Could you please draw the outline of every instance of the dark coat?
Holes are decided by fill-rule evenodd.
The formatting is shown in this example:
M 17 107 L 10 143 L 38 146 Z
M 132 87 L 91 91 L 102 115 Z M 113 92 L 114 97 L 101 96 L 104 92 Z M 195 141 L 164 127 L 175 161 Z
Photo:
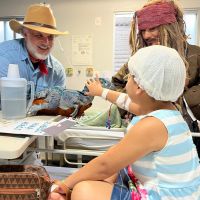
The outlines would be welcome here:
M 187 52 L 186 60 L 188 61 L 189 65 L 188 71 L 189 73 L 189 83 L 187 87 L 185 89 L 184 94 L 183 94 L 186 100 L 186 101 L 194 115 L 199 121 L 200 119 L 200 47 L 195 45 L 188 45 Z
M 189 83 L 187 87 L 184 92 L 184 95 L 189 106 L 195 116 L 199 121 L 200 119 L 200 47 L 195 45 L 192 45 L 188 44 L 186 60 L 188 61 L 189 65 L 188 71 L 189 77 Z M 128 70 L 128 63 L 125 63 L 117 73 L 112 77 L 112 81 L 115 86 L 117 91 L 124 92 L 125 92 L 125 86 L 127 82 L 125 78 L 125 76 L 129 73 Z M 125 113 L 121 111 L 119 112 L 122 114 L 122 118 Z

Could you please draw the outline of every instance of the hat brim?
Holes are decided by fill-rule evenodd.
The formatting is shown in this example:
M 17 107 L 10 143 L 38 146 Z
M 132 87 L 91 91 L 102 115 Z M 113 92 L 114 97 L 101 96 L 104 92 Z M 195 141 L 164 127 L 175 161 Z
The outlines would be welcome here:
M 22 24 L 19 22 L 13 19 L 14 20 L 10 20 L 9 23 L 10 27 L 13 31 L 17 33 L 21 33 L 22 28 L 25 27 L 29 29 L 44 33 L 48 34 L 57 35 L 66 35 L 70 33 L 67 31 L 63 32 L 57 31 L 59 30 L 44 27 L 40 26 L 26 24 Z

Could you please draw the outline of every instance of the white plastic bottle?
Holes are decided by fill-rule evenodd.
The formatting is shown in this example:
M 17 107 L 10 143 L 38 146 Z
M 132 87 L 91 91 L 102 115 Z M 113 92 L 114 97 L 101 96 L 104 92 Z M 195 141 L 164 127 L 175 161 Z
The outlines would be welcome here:
M 27 109 L 27 80 L 23 78 L 20 78 L 19 73 L 18 65 L 14 64 L 10 64 L 8 68 L 8 72 L 7 77 L 2 77 L 1 80 L 1 102 L 2 118 L 9 119 L 15 119 L 22 118 L 26 117 Z M 31 102 L 30 102 L 32 105 L 32 102 L 34 94 L 32 94 Z M 33 84 L 32 84 L 31 89 L 32 93 L 33 88 Z

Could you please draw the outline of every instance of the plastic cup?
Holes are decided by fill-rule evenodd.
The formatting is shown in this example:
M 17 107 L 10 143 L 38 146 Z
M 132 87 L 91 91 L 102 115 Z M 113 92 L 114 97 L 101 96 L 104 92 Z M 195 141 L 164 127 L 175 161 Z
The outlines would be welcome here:
M 12 78 L 10 79 L 15 78 L 20 78 L 18 65 L 16 64 L 9 64 L 8 69 L 7 78 Z

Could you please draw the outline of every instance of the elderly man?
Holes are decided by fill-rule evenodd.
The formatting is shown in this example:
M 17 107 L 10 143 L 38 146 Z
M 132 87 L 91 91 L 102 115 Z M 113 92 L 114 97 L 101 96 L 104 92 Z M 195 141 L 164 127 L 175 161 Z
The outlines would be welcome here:
M 62 35 L 66 35 L 68 32 L 61 32 L 56 29 L 56 21 L 54 17 L 53 13 L 49 5 L 45 4 L 35 4 L 30 6 L 27 10 L 24 20 L 22 24 L 15 20 L 11 20 L 9 24 L 11 29 L 15 32 L 21 34 L 24 38 L 7 41 L 0 43 L 0 61 L 1 65 L 0 70 L 0 77 L 7 77 L 8 65 L 11 64 L 18 64 L 20 77 L 24 78 L 28 81 L 34 82 L 35 88 L 35 93 L 51 87 L 58 86 L 65 87 L 66 81 L 66 76 L 63 67 L 59 61 L 50 54 L 54 43 L 55 36 Z M 40 160 L 37 159 L 37 155 L 34 153 L 25 160 L 25 164 L 41 164 Z
M 187 43 L 187 37 L 185 31 L 185 23 L 183 19 L 183 13 L 175 0 L 150 0 L 144 5 L 142 9 L 136 11 L 135 16 L 133 19 L 130 35 L 129 42 L 133 54 L 139 49 L 143 47 L 148 46 L 159 44 L 173 48 L 177 50 L 181 56 L 186 62 L 188 77 L 184 93 L 184 96 L 188 105 L 197 119 L 200 120 L 200 46 L 191 45 Z M 112 81 L 117 89 L 118 91 L 125 92 L 125 86 L 127 82 L 126 77 L 128 73 L 128 65 L 126 62 L 119 71 L 112 77 Z M 191 131 L 198 132 L 199 130 L 197 122 L 192 120 L 190 116 L 188 115 L 184 101 L 180 98 L 179 104 L 183 115 L 189 126 Z M 200 142 L 198 138 L 194 138 L 194 141 L 197 147 L 198 153 L 200 157 Z M 131 117 L 131 114 L 127 113 L 128 112 L 120 108 L 120 111 L 122 118 L 129 116 Z M 123 101 L 122 99 L 119 101 Z
M 66 78 L 63 67 L 59 61 L 50 54 L 54 44 L 54 40 L 55 36 L 62 35 L 66 35 L 68 32 L 61 32 L 56 29 L 56 21 L 49 5 L 45 4 L 35 4 L 30 6 L 27 10 L 24 21 L 22 24 L 15 20 L 11 20 L 9 24 L 11 29 L 15 32 L 21 34 L 24 38 L 8 41 L 2 42 L 0 45 L 0 61 L 1 65 L 0 70 L 0 77 L 7 76 L 8 67 L 9 63 L 18 64 L 19 68 L 20 77 L 28 80 L 26 81 L 33 81 L 35 85 L 35 91 L 37 92 L 50 87 L 57 86 L 61 86 L 65 87 L 66 82 Z

